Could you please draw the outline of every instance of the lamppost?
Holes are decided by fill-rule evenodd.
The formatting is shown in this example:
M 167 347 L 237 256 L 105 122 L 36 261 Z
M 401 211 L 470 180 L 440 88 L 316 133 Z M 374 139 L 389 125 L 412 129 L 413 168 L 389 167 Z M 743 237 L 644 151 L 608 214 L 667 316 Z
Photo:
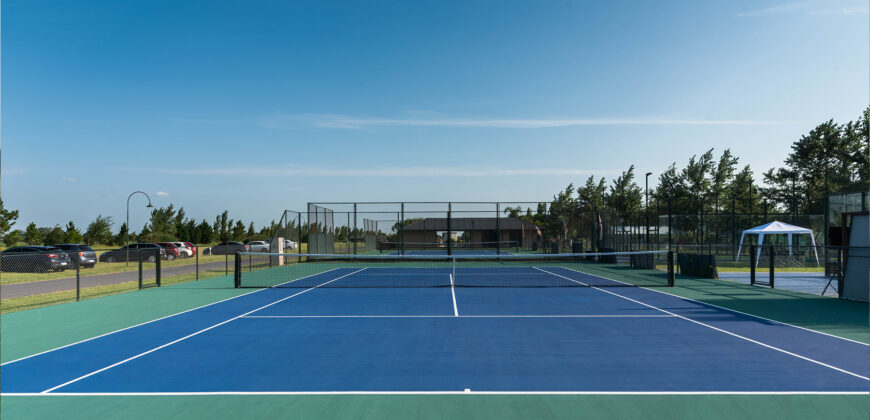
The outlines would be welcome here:
M 646 248 L 649 249 L 649 237 L 650 229 L 649 210 L 649 206 L 648 183 L 648 177 L 653 173 L 648 171 L 645 175 L 645 199 L 646 205 L 645 203 L 646 223 L 646 236 L 645 234 L 646 242 Z
M 148 204 L 145 208 L 152 208 L 154 207 L 151 202 L 150 197 L 148 194 L 142 191 L 135 191 L 128 196 L 126 208 L 126 224 L 128 231 L 125 236 L 126 262 L 127 267 L 129 264 L 129 247 L 128 247 L 130 227 L 129 218 L 129 208 L 130 200 L 132 196 L 138 193 L 145 195 L 148 200 Z

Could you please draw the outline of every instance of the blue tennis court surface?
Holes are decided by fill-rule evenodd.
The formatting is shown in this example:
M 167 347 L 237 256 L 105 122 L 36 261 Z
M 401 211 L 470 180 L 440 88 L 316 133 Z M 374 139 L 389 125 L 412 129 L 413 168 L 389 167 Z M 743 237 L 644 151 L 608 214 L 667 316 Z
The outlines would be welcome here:
M 3 394 L 227 393 L 368 392 L 648 392 L 655 393 L 704 392 L 868 392 L 868 345 L 728 310 L 640 287 L 433 287 L 325 288 L 268 288 L 3 365 L 1 382 Z M 341 268 L 313 275 L 320 284 L 366 282 L 373 276 L 386 277 L 388 272 Z M 550 266 L 514 274 L 542 276 L 555 282 L 584 282 L 591 275 L 566 268 Z M 449 276 L 449 270 L 410 271 L 406 268 L 393 272 L 393 276 Z M 488 275 L 506 278 L 511 272 L 495 270 Z

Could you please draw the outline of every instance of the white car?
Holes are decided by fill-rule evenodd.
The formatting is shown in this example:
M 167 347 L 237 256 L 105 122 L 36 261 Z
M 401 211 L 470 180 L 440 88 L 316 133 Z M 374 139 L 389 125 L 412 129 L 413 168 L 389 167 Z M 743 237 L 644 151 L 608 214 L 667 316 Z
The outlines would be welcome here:
M 172 242 L 172 244 L 176 246 L 179 252 L 181 258 L 188 258 L 193 256 L 193 250 L 190 249 L 185 243 L 181 242 Z
M 249 247 L 250 252 L 261 252 L 265 253 L 269 252 L 270 248 L 270 244 L 266 241 L 252 241 L 247 244 Z
M 297 244 L 294 242 L 290 240 L 285 239 L 284 242 L 284 248 L 285 250 L 290 249 L 296 249 Z

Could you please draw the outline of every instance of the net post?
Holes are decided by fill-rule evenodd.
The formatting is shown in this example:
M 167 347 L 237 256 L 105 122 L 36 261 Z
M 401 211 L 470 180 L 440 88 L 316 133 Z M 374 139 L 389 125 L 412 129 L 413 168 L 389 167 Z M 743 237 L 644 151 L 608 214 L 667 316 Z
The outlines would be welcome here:
M 234 258 L 234 284 L 235 288 L 240 288 L 241 280 L 241 253 L 235 253 Z
M 675 281 L 674 258 L 674 251 L 668 251 L 667 256 L 667 269 L 668 283 L 668 287 L 674 287 Z
M 775 267 L 775 248 L 772 244 L 769 248 L 769 287 L 774 289 Z
M 756 280 L 756 249 L 757 245 L 750 245 L 749 250 L 750 256 L 749 260 L 750 264 L 750 284 L 755 286 Z
M 447 254 L 452 256 L 452 203 L 448 203 L 447 222 Z
M 357 221 L 358 217 L 357 212 L 357 203 L 354 203 L 353 206 L 353 227 L 354 235 L 357 235 L 358 233 Z M 358 252 L 357 248 L 357 244 L 358 238 L 355 237 L 353 243 L 353 253 L 355 256 Z
M 501 253 L 501 242 L 500 219 L 500 203 L 496 201 L 496 221 L 495 219 L 496 225 L 496 252 L 499 256 Z
M 156 253 L 155 276 L 156 282 L 156 286 L 159 287 L 161 286 L 161 260 L 160 249 L 157 249 Z
M 405 256 L 405 246 L 404 231 L 405 209 L 405 204 L 403 201 L 401 204 L 400 227 L 400 235 L 399 233 L 400 241 L 400 254 Z
M 200 251 L 198 246 L 196 249 L 195 260 L 195 280 L 199 281 L 199 255 Z

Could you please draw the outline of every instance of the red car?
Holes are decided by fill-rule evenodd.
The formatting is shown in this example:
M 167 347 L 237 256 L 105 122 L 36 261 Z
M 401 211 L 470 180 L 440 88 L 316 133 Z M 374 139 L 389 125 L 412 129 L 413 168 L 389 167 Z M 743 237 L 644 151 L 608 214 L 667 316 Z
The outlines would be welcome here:
M 169 242 L 159 242 L 155 244 L 157 244 L 164 248 L 166 255 L 166 260 L 171 261 L 181 257 L 181 253 L 175 245 Z
M 184 242 L 184 244 L 188 246 L 191 250 L 192 251 L 194 256 L 197 254 L 197 246 L 194 244 L 190 242 Z

